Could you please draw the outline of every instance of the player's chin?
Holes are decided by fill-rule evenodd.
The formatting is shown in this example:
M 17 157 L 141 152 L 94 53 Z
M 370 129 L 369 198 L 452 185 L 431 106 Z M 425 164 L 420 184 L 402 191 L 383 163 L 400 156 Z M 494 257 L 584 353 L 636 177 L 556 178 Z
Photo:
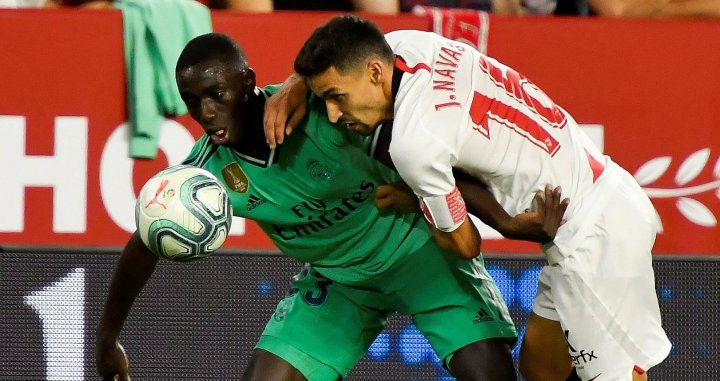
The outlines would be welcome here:
M 359 123 L 355 123 L 351 128 L 351 130 L 361 135 L 368 136 L 366 135 L 371 135 L 373 131 L 373 128 L 367 125 Z

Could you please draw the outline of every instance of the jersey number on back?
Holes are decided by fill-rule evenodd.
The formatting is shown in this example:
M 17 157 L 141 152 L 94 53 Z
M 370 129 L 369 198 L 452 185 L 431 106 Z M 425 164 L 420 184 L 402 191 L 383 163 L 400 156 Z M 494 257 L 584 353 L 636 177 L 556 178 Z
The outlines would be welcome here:
M 545 151 L 552 156 L 559 150 L 561 144 L 547 131 L 551 128 L 562 129 L 566 123 L 566 118 L 563 112 L 538 88 L 519 73 L 507 67 L 504 76 L 502 70 L 484 57 L 480 57 L 479 67 L 485 72 L 497 87 L 523 106 L 518 108 L 502 103 L 476 91 L 469 111 L 472 120 L 475 125 L 474 129 L 489 139 L 488 118 L 511 129 Z M 539 124 L 536 119 L 543 121 Z M 534 120 L 529 114 L 536 117 Z

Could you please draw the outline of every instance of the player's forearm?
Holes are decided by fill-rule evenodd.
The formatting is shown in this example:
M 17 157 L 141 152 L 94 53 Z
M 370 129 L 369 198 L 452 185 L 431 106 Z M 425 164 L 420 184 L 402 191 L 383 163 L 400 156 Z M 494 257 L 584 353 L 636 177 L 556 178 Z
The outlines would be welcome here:
M 468 212 L 476 216 L 483 222 L 497 231 L 506 238 L 511 239 L 542 243 L 547 240 L 541 225 L 532 223 L 532 220 L 522 219 L 509 215 L 498 202 L 488 188 L 478 180 L 458 171 L 454 171 L 454 175 L 456 179 L 456 185 L 460 191 L 462 196 L 465 201 Z
M 136 232 L 128 242 L 118 261 L 110 284 L 108 296 L 98 329 L 97 336 L 98 342 L 117 340 L 134 301 L 154 271 L 158 258 L 147 249 Z
M 480 254 L 481 237 L 475 226 L 468 216 L 458 228 L 451 232 L 444 232 L 431 225 L 434 236 L 440 247 L 444 249 L 452 252 L 464 259 L 471 259 Z
M 508 238 L 514 238 L 507 235 L 514 235 L 510 230 L 512 217 L 505 211 L 485 185 L 478 180 L 458 171 L 453 172 L 456 182 L 456 184 L 466 204 L 466 207 L 469 213 L 474 215 L 486 224 L 499 232 Z

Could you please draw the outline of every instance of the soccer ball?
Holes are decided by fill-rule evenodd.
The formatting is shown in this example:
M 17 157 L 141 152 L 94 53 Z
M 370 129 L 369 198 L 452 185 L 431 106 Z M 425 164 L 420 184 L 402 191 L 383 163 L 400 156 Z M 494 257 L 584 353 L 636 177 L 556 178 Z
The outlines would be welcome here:
M 232 210 L 226 190 L 218 180 L 208 171 L 188 165 L 178 165 L 167 168 L 149 179 L 142 189 L 136 203 L 135 216 L 137 229 L 143 242 L 154 253 L 160 257 L 176 261 L 190 261 L 208 256 L 218 249 L 224 242 L 230 229 L 232 220 Z

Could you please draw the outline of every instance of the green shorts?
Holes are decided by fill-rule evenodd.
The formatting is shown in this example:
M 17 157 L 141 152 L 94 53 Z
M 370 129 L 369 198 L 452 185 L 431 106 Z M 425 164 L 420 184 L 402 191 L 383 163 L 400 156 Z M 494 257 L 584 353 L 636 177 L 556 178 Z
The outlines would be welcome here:
M 517 334 L 499 290 L 485 270 L 482 258 L 469 261 L 456 258 L 438 248 L 434 241 L 430 241 L 425 246 L 411 254 L 386 272 L 373 279 L 371 284 L 360 286 L 350 286 L 334 282 L 324 277 L 309 265 L 293 278 L 290 294 L 280 302 L 270 319 L 256 348 L 268 351 L 284 359 L 301 372 L 309 381 L 334 380 L 345 377 L 351 369 L 362 357 L 384 326 L 389 315 L 394 312 L 410 315 L 417 329 L 424 334 L 440 359 L 447 365 L 454 351 L 479 340 L 502 337 L 515 341 Z

